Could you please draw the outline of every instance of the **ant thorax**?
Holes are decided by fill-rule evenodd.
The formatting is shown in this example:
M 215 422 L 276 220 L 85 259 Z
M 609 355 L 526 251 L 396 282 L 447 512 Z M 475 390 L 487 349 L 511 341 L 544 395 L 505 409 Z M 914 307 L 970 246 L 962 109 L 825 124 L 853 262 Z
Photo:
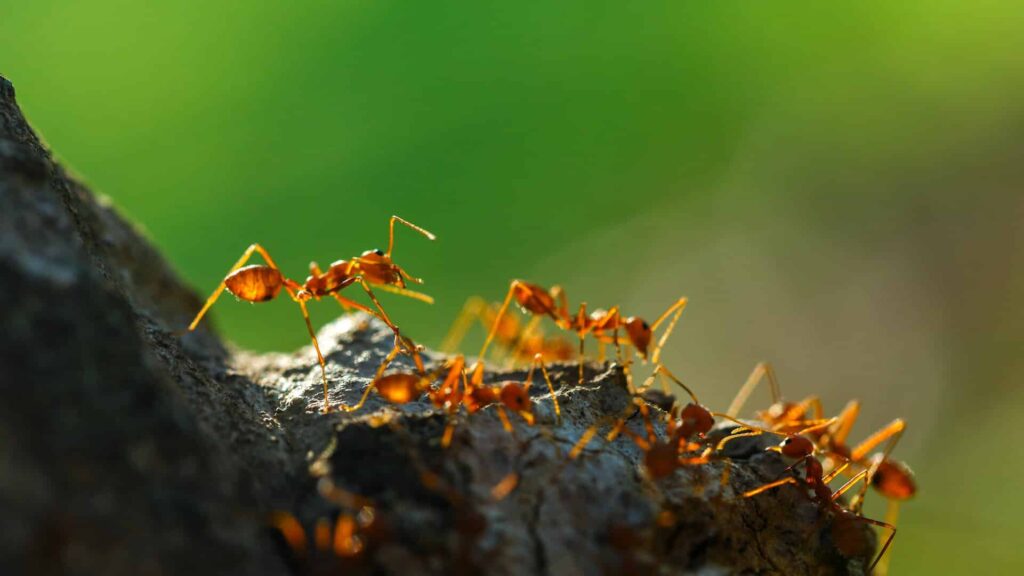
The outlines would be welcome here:
M 366 251 L 356 259 L 354 268 L 371 284 L 405 286 L 400 270 L 384 252 L 378 249 Z

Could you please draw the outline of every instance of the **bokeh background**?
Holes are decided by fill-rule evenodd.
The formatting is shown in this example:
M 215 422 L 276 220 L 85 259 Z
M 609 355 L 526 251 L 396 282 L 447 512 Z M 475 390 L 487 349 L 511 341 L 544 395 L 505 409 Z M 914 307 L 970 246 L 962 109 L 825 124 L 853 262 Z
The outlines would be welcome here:
M 571 299 L 654 317 L 680 294 L 692 301 L 669 346 L 667 360 L 713 407 L 724 408 L 757 360 L 773 360 L 787 397 L 819 392 L 833 409 L 855 396 L 866 403 L 854 436 L 863 436 L 899 415 L 910 427 L 896 454 L 914 465 L 922 491 L 904 507 L 892 565 L 894 574 L 1020 573 L 1024 570 L 1022 460 L 1024 289 L 1024 8 L 1014 2 L 869 2 L 840 10 L 829 4 L 637 2 L 242 2 L 35 1 L 0 5 L 0 72 L 12 79 L 31 121 L 67 166 L 141 225 L 204 296 L 251 241 L 262 242 L 288 273 L 303 279 L 311 258 L 323 264 L 386 244 L 386 217 L 396 212 L 438 234 L 435 244 L 401 230 L 395 255 L 438 301 L 433 307 L 384 294 L 385 305 L 408 334 L 436 345 L 468 295 L 500 299 L 513 277 L 566 286 Z M 300 318 L 287 301 L 253 307 L 226 299 L 213 311 L 216 324 L 236 344 L 258 350 L 285 350 L 308 344 Z M 326 302 L 313 310 L 321 325 L 339 313 Z

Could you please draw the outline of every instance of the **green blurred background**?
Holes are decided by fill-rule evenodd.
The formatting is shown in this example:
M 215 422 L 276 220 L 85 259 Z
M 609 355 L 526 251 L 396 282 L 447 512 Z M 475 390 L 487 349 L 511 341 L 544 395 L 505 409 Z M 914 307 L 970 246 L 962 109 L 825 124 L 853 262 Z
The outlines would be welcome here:
M 653 317 L 680 294 L 692 298 L 666 357 L 711 406 L 723 408 L 757 360 L 773 360 L 788 397 L 820 392 L 830 408 L 858 396 L 866 407 L 853 436 L 864 436 L 897 415 L 911 426 L 898 451 L 918 472 L 920 497 L 904 506 L 891 570 L 897 574 L 1021 573 L 1024 568 L 1021 442 L 1024 393 L 1021 389 L 1024 208 L 1024 8 L 1017 2 L 860 3 L 842 11 L 828 4 L 638 2 L 491 3 L 487 2 L 171 2 L 34 0 L 0 5 L 0 72 L 12 79 L 29 118 L 66 165 L 143 227 L 189 281 L 206 295 L 249 242 L 261 241 L 289 274 L 304 279 L 311 258 L 323 264 L 386 244 L 386 217 L 395 212 L 437 233 L 435 244 L 400 230 L 395 259 L 426 280 L 434 307 L 384 294 L 385 305 L 408 334 L 435 345 L 468 295 L 499 299 L 513 277 L 566 285 L 570 298 Z M 265 351 L 296 348 L 308 343 L 294 306 L 284 300 L 255 308 L 226 299 L 213 312 L 222 333 L 242 346 Z M 313 310 L 320 325 L 339 313 L 326 302 Z

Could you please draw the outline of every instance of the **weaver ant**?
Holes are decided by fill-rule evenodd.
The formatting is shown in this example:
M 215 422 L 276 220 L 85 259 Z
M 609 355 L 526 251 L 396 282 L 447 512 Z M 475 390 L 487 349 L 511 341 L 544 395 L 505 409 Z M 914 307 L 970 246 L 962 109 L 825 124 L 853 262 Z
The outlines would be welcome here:
M 681 387 L 689 394 L 692 401 L 680 409 L 676 406 L 669 406 L 665 427 L 665 439 L 660 439 L 655 432 L 647 402 L 641 397 L 633 397 L 633 414 L 618 418 L 611 430 L 605 437 L 606 442 L 612 442 L 621 434 L 627 435 L 644 453 L 643 465 L 649 476 L 654 479 L 670 476 L 678 468 L 710 462 L 711 450 L 707 448 L 700 456 L 686 457 L 684 453 L 699 449 L 701 445 L 689 442 L 694 437 L 703 438 L 714 427 L 716 413 L 701 404 L 692 390 L 660 363 L 648 381 L 659 375 L 663 378 L 668 378 Z M 569 453 L 569 460 L 576 459 L 596 434 L 601 422 L 587 429 Z M 647 438 L 629 430 L 626 426 L 628 419 L 638 411 L 643 419 Z
M 433 234 L 397 216 L 392 216 L 389 225 L 389 242 L 387 251 L 369 250 L 357 257 L 332 263 L 325 272 L 314 262 L 310 264 L 310 276 L 301 284 L 283 275 L 269 253 L 258 243 L 249 246 L 209 297 L 187 329 L 192 332 L 225 289 L 238 298 L 253 303 L 269 301 L 275 298 L 283 288 L 300 308 L 320 365 L 324 391 L 324 412 L 330 411 L 325 362 L 306 305 L 309 300 L 329 296 L 334 298 L 345 309 L 354 308 L 378 317 L 395 333 L 396 345 L 400 344 L 407 350 L 411 350 L 412 343 L 400 335 L 399 329 L 390 319 L 371 288 L 371 284 L 387 291 L 429 303 L 434 303 L 430 296 L 406 289 L 406 280 L 421 285 L 422 280 L 411 276 L 392 260 L 396 221 L 433 240 Z M 341 295 L 341 290 L 357 282 L 372 300 L 376 311 Z M 267 264 L 245 265 L 254 253 L 259 253 Z M 352 409 L 342 406 L 347 412 Z
M 333 499 L 344 507 L 333 522 L 325 517 L 318 518 L 312 532 L 308 534 L 296 517 L 287 512 L 279 511 L 270 514 L 270 524 L 281 536 L 287 545 L 294 570 L 312 574 L 326 574 L 358 567 L 364 562 L 367 549 L 383 537 L 385 531 L 373 505 L 369 500 L 332 486 L 328 490 Z
M 504 429 L 511 433 L 512 425 L 505 410 L 517 413 L 531 426 L 534 422 L 533 401 L 529 393 L 538 366 L 551 394 L 556 418 L 561 422 L 561 411 L 552 381 L 542 357 L 536 354 L 524 381 L 508 380 L 498 384 L 488 385 L 483 382 L 483 365 L 478 362 L 470 369 L 471 377 L 467 377 L 465 358 L 459 355 L 450 359 L 433 371 L 427 372 L 424 368 L 417 348 L 413 353 L 417 367 L 417 373 L 399 372 L 383 374 L 401 349 L 396 345 L 379 367 L 372 381 L 357 404 L 350 409 L 357 410 L 365 404 L 371 391 L 375 390 L 387 401 L 394 404 L 404 404 L 415 400 L 426 393 L 433 406 L 445 410 L 450 420 L 442 439 L 442 448 L 450 445 L 454 429 L 454 416 L 461 405 L 472 415 L 487 406 L 495 405 Z M 432 382 L 443 374 L 444 378 L 439 387 L 432 387 Z
M 786 471 L 794 471 L 803 462 L 805 470 L 804 477 L 790 476 L 767 484 L 742 494 L 746 498 L 786 484 L 803 485 L 809 489 L 811 499 L 825 511 L 830 511 L 834 514 L 831 529 L 832 539 L 839 551 L 846 557 L 866 556 L 871 543 L 855 525 L 860 522 L 889 529 L 890 534 L 878 554 L 867 569 L 869 574 L 882 558 L 895 537 L 896 527 L 892 524 L 860 516 L 839 504 L 838 499 L 860 481 L 868 482 L 869 470 L 861 470 L 837 490 L 832 491 L 827 484 L 851 465 L 849 460 L 825 475 L 821 462 L 815 457 L 816 449 L 814 442 L 801 434 L 787 435 L 780 444 L 768 449 L 778 452 L 785 458 L 794 462 Z M 802 432 L 810 432 L 809 428 Z
M 523 311 L 534 316 L 549 316 L 559 328 L 576 333 L 579 339 L 580 384 L 584 378 L 583 364 L 585 336 L 589 333 L 602 344 L 613 343 L 621 355 L 619 331 L 625 331 L 627 341 L 643 359 L 647 360 L 654 330 L 675 312 L 673 319 L 657 344 L 651 359 L 656 362 L 660 356 L 660 350 L 666 341 L 688 301 L 684 296 L 670 306 L 651 324 L 637 316 L 623 317 L 616 306 L 608 310 L 597 310 L 587 315 L 586 304 L 581 304 L 575 317 L 568 312 L 568 303 L 564 290 L 557 286 L 549 290 L 539 285 L 519 280 L 513 280 L 478 357 L 484 358 L 489 346 L 502 326 L 502 321 L 513 298 Z
M 772 403 L 767 410 L 756 412 L 758 419 L 765 423 L 767 428 L 776 432 L 784 432 L 788 430 L 803 428 L 808 423 L 820 422 L 824 420 L 824 411 L 819 397 L 812 395 L 798 402 L 790 402 L 783 399 L 772 365 L 766 362 L 759 362 L 752 371 L 744 384 L 740 389 L 725 413 L 735 419 L 751 394 L 762 381 L 768 380 Z M 812 411 L 812 418 L 807 418 L 808 409 Z
M 508 314 L 498 317 L 498 305 L 489 303 L 479 297 L 472 297 L 467 300 L 441 345 L 441 350 L 450 353 L 454 353 L 474 320 L 479 320 L 486 330 L 494 330 L 494 339 L 510 356 L 512 361 L 530 361 L 538 354 L 549 361 L 569 360 L 575 357 L 577 351 L 570 343 L 560 337 L 545 337 L 538 329 L 539 322 L 543 316 L 535 316 L 523 327 L 516 317 Z

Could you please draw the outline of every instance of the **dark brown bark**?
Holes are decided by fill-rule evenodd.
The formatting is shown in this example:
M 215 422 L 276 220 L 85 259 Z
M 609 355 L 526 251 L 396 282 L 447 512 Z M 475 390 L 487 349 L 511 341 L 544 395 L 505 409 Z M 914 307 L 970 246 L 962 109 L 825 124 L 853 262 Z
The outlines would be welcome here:
M 829 540 L 828 520 L 796 488 L 783 488 L 750 500 L 736 494 L 782 475 L 784 465 L 757 440 L 733 443 L 730 484 L 720 487 L 721 463 L 685 469 L 656 484 L 643 479 L 636 447 L 624 438 L 606 447 L 600 439 L 577 461 L 566 465 L 565 453 L 586 427 L 598 419 L 621 413 L 630 401 L 618 367 L 592 365 L 585 385 L 577 387 L 572 365 L 553 369 L 566 422 L 555 427 L 546 390 L 536 390 L 540 423 L 531 429 L 517 420 L 514 437 L 504 432 L 492 409 L 459 420 L 455 441 L 446 451 L 438 443 L 446 418 L 423 400 L 395 409 L 375 397 L 358 414 L 321 414 L 322 390 L 313 352 L 258 355 L 228 350 L 211 331 L 176 337 L 201 304 L 193 291 L 182 284 L 163 257 L 134 229 L 54 163 L 17 108 L 12 85 L 0 77 L 0 349 L 0 502 L 0 573 L 13 574 L 290 574 L 286 559 L 266 524 L 273 510 L 289 510 L 307 525 L 335 511 L 315 489 L 320 475 L 373 501 L 387 529 L 374 537 L 356 571 L 400 573 L 590 574 L 621 571 L 631 558 L 610 546 L 609 535 L 619 527 L 632 527 L 641 538 L 634 559 L 666 573 L 860 574 L 865 558 L 843 559 Z M 324 327 L 320 340 L 328 359 L 332 402 L 354 403 L 392 343 L 386 328 L 361 316 L 347 316 Z M 522 479 L 507 499 L 491 501 L 489 489 L 511 471 Z M 424 487 L 415 461 L 439 475 L 456 496 Z M 466 518 L 483 519 L 486 526 L 476 539 L 460 528 Z M 676 521 L 659 528 L 654 521 L 662 510 L 671 510 Z M 510 373 L 489 373 L 490 381 L 516 377 Z

